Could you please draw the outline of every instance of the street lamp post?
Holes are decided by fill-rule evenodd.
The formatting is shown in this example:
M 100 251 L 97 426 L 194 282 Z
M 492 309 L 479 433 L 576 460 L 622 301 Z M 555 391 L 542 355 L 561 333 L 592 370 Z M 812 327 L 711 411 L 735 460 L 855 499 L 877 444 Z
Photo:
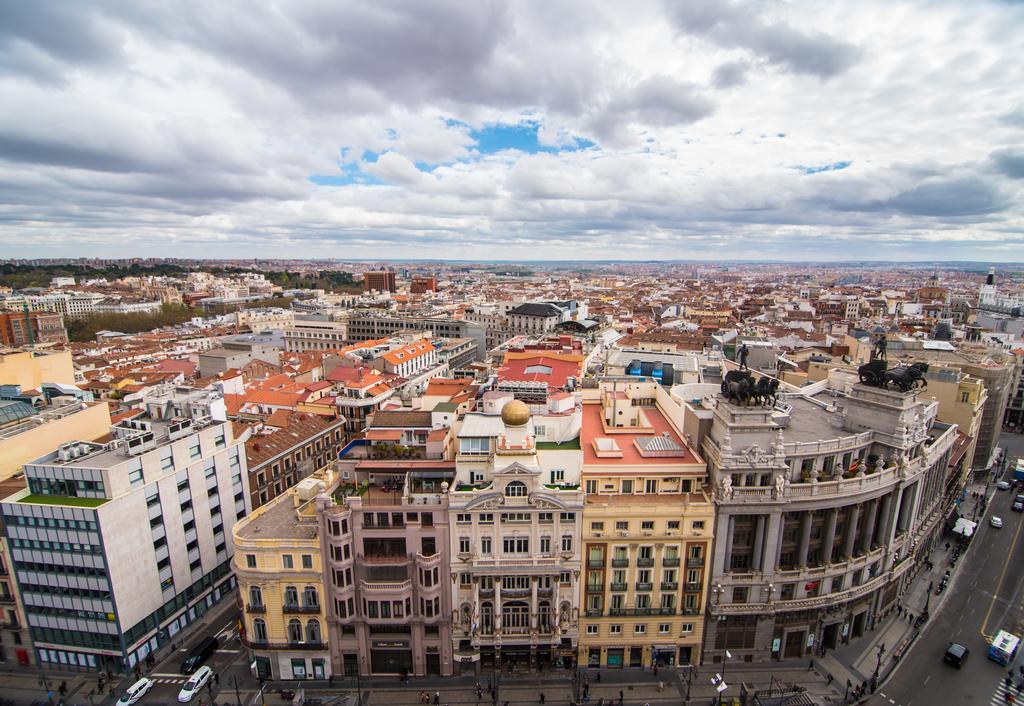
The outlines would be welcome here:
M 872 693 L 874 692 L 877 686 L 877 681 L 879 676 L 882 659 L 886 651 L 884 643 L 879 645 L 877 656 L 876 666 L 872 676 L 871 685 Z

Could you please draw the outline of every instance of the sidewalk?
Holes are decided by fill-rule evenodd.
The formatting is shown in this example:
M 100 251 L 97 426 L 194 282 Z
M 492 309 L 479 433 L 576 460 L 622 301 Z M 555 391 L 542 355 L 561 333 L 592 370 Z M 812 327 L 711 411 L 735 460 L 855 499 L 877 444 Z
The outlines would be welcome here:
M 783 689 L 798 685 L 806 690 L 813 703 L 841 703 L 842 692 L 836 690 L 838 682 L 828 683 L 827 674 L 816 666 L 812 671 L 805 659 L 785 662 L 750 664 L 741 662 L 701 667 L 661 668 L 656 676 L 651 670 L 630 669 L 600 670 L 587 668 L 579 670 L 590 693 L 585 706 L 617 706 L 621 695 L 623 706 L 673 706 L 711 703 L 717 693 L 712 677 L 722 675 L 729 686 L 723 695 L 723 704 L 732 704 L 731 699 L 739 697 L 741 683 L 751 690 Z M 478 678 L 483 698 L 477 699 L 476 688 L 477 678 L 470 676 L 413 678 L 408 684 L 402 684 L 395 678 L 369 678 L 359 680 L 364 704 L 371 706 L 419 706 L 420 695 L 425 692 L 432 702 L 434 693 L 438 692 L 440 706 L 491 706 L 492 698 L 489 687 L 492 674 L 486 671 Z M 538 673 L 502 674 L 498 684 L 497 703 L 518 706 L 541 705 L 541 693 L 548 706 L 568 706 L 574 699 L 572 671 L 559 670 Z M 333 679 L 333 689 L 325 682 L 305 682 L 302 686 L 308 696 L 336 697 L 343 691 L 355 695 L 356 681 Z M 276 682 L 268 686 L 268 694 L 282 688 L 296 688 L 294 683 Z
M 903 612 L 894 611 L 873 626 L 870 633 L 854 643 L 832 651 L 817 659 L 822 668 L 832 674 L 843 692 L 848 680 L 855 687 L 861 684 L 867 685 L 866 695 L 870 695 L 870 680 L 878 667 L 880 686 L 895 668 L 901 658 L 911 647 L 925 625 L 916 628 L 908 614 L 915 620 L 926 609 L 933 615 L 948 596 L 948 590 L 941 595 L 935 595 L 934 590 L 941 582 L 955 548 L 953 542 L 947 552 L 944 539 L 931 551 L 932 569 L 919 568 L 916 576 L 900 596 L 898 603 Z M 966 498 L 961 505 L 961 515 L 982 522 L 985 516 L 975 517 L 980 501 L 972 497 L 972 492 L 984 492 L 987 486 L 982 482 L 968 484 Z M 958 574 L 957 569 L 952 569 L 951 581 L 955 581 Z M 989 497 L 994 492 L 990 488 Z
M 3 685 L 0 695 L 18 703 L 47 702 L 47 690 L 42 683 L 43 679 L 51 692 L 54 705 L 63 700 L 67 704 L 113 704 L 126 687 L 135 681 L 134 674 L 113 674 L 113 681 L 106 681 L 103 694 L 97 693 L 99 671 L 92 670 L 79 670 L 71 671 L 54 669 L 49 666 L 23 666 L 3 662 L 0 666 L 0 679 Z M 185 631 L 161 647 L 155 654 L 156 664 L 153 669 L 142 669 L 143 675 L 161 671 L 161 662 L 169 658 L 175 661 L 179 658 L 178 650 L 182 643 L 195 639 L 202 634 L 203 628 L 222 619 L 227 612 L 235 609 L 234 599 L 225 598 Z M 66 682 L 67 692 L 62 699 L 58 689 L 62 682 Z

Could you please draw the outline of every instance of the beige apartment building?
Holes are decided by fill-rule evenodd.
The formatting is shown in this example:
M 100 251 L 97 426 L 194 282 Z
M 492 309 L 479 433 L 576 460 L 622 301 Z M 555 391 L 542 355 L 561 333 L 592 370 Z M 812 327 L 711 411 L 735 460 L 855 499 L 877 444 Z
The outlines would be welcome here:
M 706 491 L 706 464 L 683 439 L 680 408 L 656 382 L 623 382 L 602 384 L 600 398 L 584 405 L 581 444 L 583 456 L 582 477 L 586 494 L 582 530 L 586 566 L 581 588 L 580 664 L 599 668 L 667 666 L 699 663 L 704 624 L 703 616 L 708 580 L 707 564 L 713 535 L 714 503 Z

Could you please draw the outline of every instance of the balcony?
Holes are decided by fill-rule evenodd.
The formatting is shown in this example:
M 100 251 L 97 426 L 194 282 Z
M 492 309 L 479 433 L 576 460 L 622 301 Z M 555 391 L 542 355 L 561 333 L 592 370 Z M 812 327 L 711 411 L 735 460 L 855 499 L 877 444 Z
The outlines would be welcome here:
M 589 583 L 586 587 L 587 592 L 598 593 L 603 591 L 603 584 L 597 583 Z
M 319 614 L 321 610 L 320 606 L 291 605 L 287 604 L 282 607 L 282 612 L 286 614 Z
M 701 586 L 700 582 L 687 582 L 685 585 L 685 590 L 688 592 L 698 592 L 701 590 Z
M 322 642 L 272 642 L 246 639 L 242 638 L 243 644 L 252 649 L 261 650 L 322 650 L 326 649 L 326 643 Z
M 704 557 L 688 557 L 686 563 L 687 567 L 703 567 L 704 563 Z
M 20 630 L 21 628 L 20 622 L 17 620 L 6 620 L 8 621 L 3 621 L 2 626 L 5 629 L 16 630 Z
M 648 557 L 646 558 L 642 557 L 638 558 L 636 563 L 638 567 L 654 567 L 654 557 Z
M 612 567 L 619 568 L 624 568 L 629 566 L 629 558 L 612 558 Z
M 604 568 L 605 564 L 604 559 L 589 559 L 587 564 L 589 568 Z
M 624 582 L 613 582 L 610 586 L 611 591 L 624 591 L 628 590 L 628 584 Z
M 531 596 L 531 588 L 503 588 L 501 590 L 501 594 L 502 598 L 523 598 Z
M 648 592 L 653 590 L 653 583 L 649 582 L 636 582 L 635 587 L 636 591 L 641 592 Z
M 589 618 L 595 618 L 602 617 L 604 611 L 600 610 L 585 610 L 585 616 Z
M 655 609 L 653 608 L 611 608 L 609 611 L 609 616 L 647 616 L 656 614 Z
M 411 589 L 412 583 L 411 579 L 399 582 L 372 582 L 362 581 L 361 584 L 364 591 L 377 593 L 382 592 L 402 592 Z
M 261 604 L 246 604 L 245 608 L 245 612 L 250 613 L 266 613 L 266 606 Z
M 662 562 L 663 567 L 678 567 L 680 562 L 679 557 L 663 557 Z
M 663 591 L 677 591 L 679 586 L 678 582 L 672 582 L 662 581 L 659 588 Z
M 486 589 L 482 587 L 479 591 L 479 596 L 482 598 L 494 598 L 494 589 L 492 588 Z
M 404 521 L 400 522 L 378 523 L 372 521 L 368 521 L 365 517 L 362 526 L 363 530 L 382 530 L 401 529 L 405 529 L 405 525 Z

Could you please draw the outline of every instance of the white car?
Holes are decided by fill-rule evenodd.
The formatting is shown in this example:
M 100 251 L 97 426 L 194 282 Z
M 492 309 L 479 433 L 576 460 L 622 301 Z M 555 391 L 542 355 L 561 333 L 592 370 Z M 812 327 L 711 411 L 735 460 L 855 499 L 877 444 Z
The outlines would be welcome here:
M 141 678 L 129 687 L 117 702 L 117 706 L 130 706 L 138 702 L 152 687 L 154 682 L 147 678 Z
M 183 686 L 178 696 L 178 701 L 184 703 L 190 702 L 194 697 L 210 680 L 213 674 L 212 669 L 208 666 L 202 666 L 195 672 Z
M 1001 518 L 997 516 L 992 516 L 990 519 L 990 525 L 995 528 L 1003 528 L 1003 522 Z
M 996 487 L 1000 490 L 1008 490 L 1011 488 L 1011 484 L 1007 481 L 1003 480 L 999 480 Z

